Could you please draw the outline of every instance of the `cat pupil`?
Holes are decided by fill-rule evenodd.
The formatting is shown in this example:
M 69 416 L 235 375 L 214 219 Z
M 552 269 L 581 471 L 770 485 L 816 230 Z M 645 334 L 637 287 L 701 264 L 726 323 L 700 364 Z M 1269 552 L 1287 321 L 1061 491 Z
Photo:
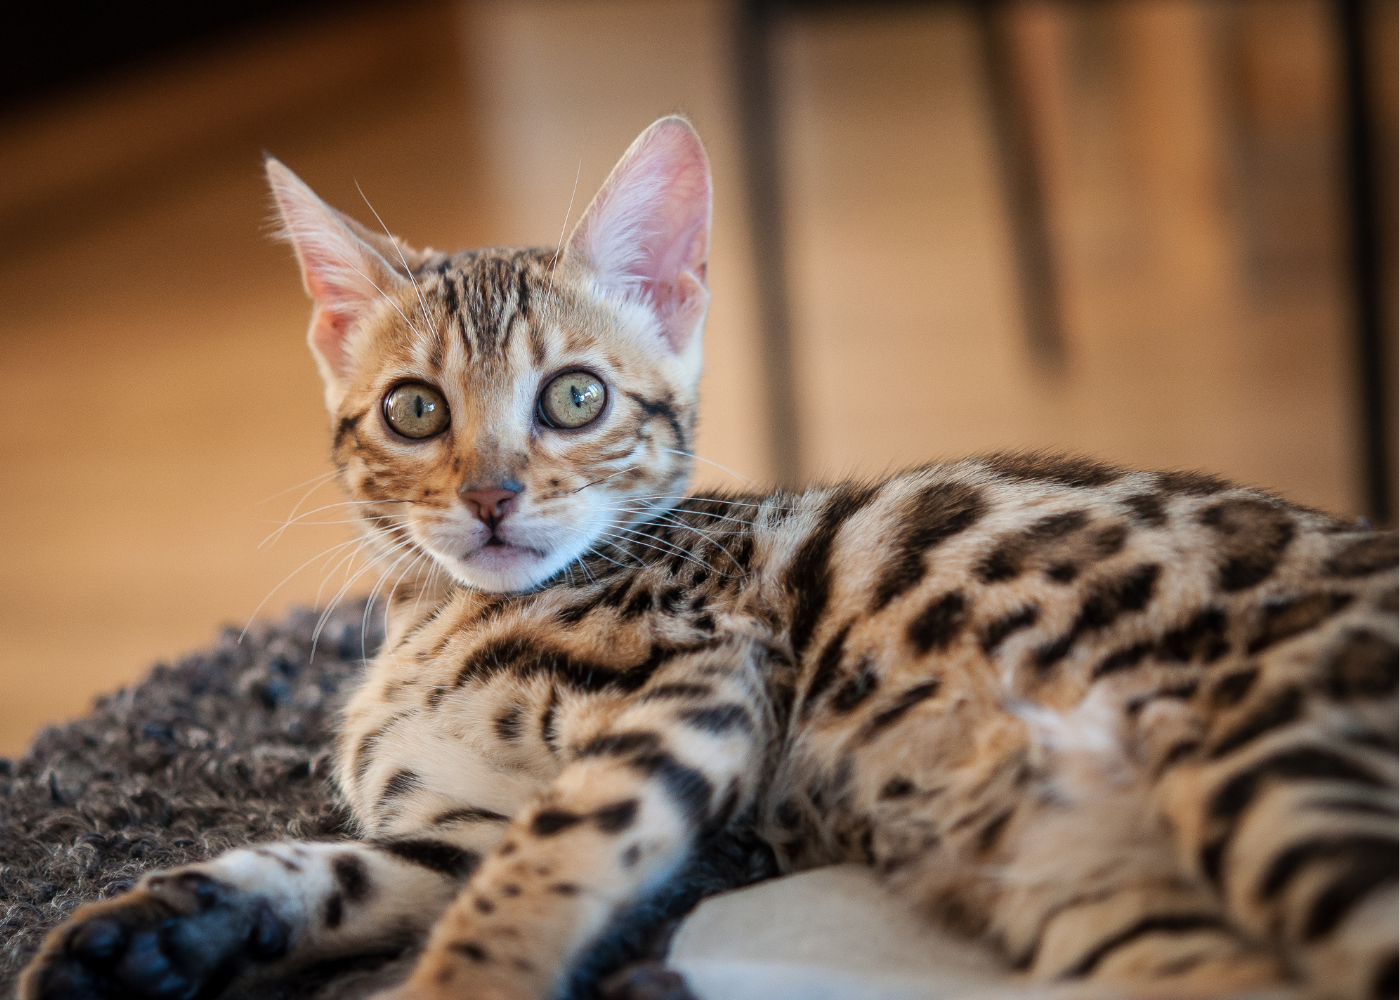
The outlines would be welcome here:
M 421 394 L 419 395 L 415 395 L 414 402 L 415 415 L 420 418 L 424 415 L 425 409 L 424 400 Z

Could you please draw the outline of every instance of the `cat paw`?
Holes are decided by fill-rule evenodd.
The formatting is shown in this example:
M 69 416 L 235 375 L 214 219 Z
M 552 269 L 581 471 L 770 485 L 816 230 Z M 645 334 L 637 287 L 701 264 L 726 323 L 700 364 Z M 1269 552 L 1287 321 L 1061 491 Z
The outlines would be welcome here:
M 20 977 L 18 1000 L 196 1000 L 216 994 L 251 965 L 275 961 L 287 952 L 291 931 L 266 902 L 252 898 L 200 871 L 176 870 L 145 877 L 135 890 L 113 899 L 83 906 L 47 936 L 39 952 Z

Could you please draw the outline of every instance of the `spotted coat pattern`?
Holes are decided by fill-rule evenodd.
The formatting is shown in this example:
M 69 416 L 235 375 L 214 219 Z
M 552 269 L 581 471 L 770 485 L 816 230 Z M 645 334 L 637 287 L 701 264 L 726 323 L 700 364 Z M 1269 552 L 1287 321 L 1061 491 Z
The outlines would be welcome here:
M 128 894 L 88 905 L 52 934 L 21 985 L 23 999 L 95 997 L 195 998 L 238 978 L 429 937 L 401 998 L 548 998 L 618 911 L 663 886 L 712 832 L 754 829 L 789 870 L 846 860 L 866 863 L 935 920 L 988 940 L 1029 980 L 1106 985 L 1143 996 L 1204 997 L 1273 986 L 1331 998 L 1396 995 L 1397 539 L 1203 474 L 1127 471 L 1072 457 L 1002 454 L 795 492 L 680 497 L 694 424 L 694 371 L 647 350 L 625 314 L 593 295 L 574 262 L 547 251 L 418 252 L 382 241 L 404 279 L 352 350 L 358 373 L 333 400 L 333 453 L 342 479 L 395 581 L 387 641 L 344 713 L 337 779 L 363 833 L 355 842 L 271 844 L 146 877 Z M 458 584 L 453 542 L 462 489 L 505 480 L 517 484 L 526 547 L 606 519 L 608 531 L 539 587 L 508 594 Z M 567 365 L 585 365 L 609 384 L 607 417 L 584 431 L 552 434 L 531 421 L 539 382 Z M 384 427 L 378 401 L 405 375 L 439 386 L 453 417 L 451 432 L 422 444 L 398 440 Z

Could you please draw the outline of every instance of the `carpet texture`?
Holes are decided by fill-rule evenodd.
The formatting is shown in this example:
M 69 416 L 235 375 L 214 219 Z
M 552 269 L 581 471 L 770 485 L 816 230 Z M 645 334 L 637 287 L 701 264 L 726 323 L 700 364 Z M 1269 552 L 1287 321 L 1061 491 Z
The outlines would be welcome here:
M 338 708 L 380 640 L 379 617 L 359 604 L 339 609 L 326 624 L 311 656 L 316 614 L 296 611 L 280 622 L 256 624 L 239 643 L 237 629 L 226 629 L 212 648 L 155 668 L 145 681 L 100 699 L 88 717 L 43 730 L 19 760 L 0 760 L 0 996 L 12 996 L 16 978 L 46 932 L 82 903 L 121 892 L 146 871 L 204 859 L 249 843 L 291 838 L 332 839 L 349 835 L 348 814 L 336 801 L 330 783 L 333 730 Z M 682 879 L 625 913 L 584 963 L 566 993 L 573 998 L 659 995 L 638 961 L 659 957 L 677 920 L 704 895 L 774 874 L 772 855 L 751 836 L 729 837 L 708 844 Z M 408 973 L 412 952 L 320 966 L 284 980 L 256 984 L 237 992 L 245 1000 L 354 1000 L 390 986 Z

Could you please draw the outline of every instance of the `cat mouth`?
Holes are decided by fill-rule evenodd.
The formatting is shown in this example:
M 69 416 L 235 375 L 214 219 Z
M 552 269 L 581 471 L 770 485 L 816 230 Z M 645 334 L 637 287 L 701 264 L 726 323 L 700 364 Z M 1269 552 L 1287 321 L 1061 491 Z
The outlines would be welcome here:
M 531 547 L 510 542 L 493 532 L 491 536 L 486 540 L 476 552 L 467 557 L 470 558 L 490 552 L 499 557 L 515 557 L 544 558 L 549 554 L 542 550 Z

